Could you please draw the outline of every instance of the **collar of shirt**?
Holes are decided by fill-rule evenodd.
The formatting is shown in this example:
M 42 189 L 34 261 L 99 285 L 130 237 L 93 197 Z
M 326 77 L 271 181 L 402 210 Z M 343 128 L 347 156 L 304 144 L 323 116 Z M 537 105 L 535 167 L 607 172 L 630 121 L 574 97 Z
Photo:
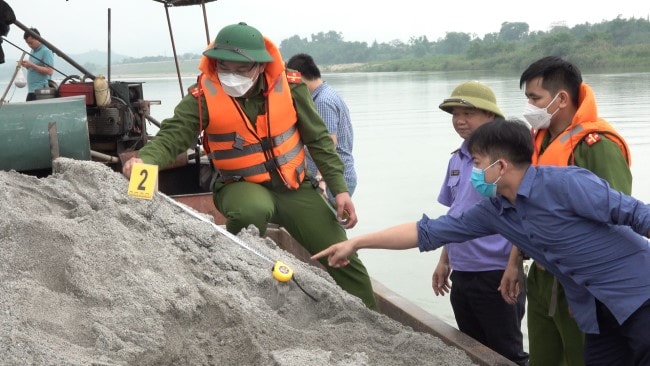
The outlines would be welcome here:
M 537 172 L 536 168 L 530 165 L 520 183 L 517 193 L 517 200 L 520 197 L 529 198 L 531 194 L 534 182 Z M 499 196 L 496 204 L 498 211 L 499 215 L 503 215 L 503 211 L 506 209 L 513 208 L 516 207 L 510 203 L 505 197 Z
M 521 181 L 517 192 L 517 196 L 522 196 L 527 198 L 530 197 L 535 178 L 537 172 L 535 166 L 534 168 L 531 164 L 526 171 Z
M 316 100 L 319 95 L 326 87 L 326 83 L 324 80 L 319 86 L 314 89 L 314 90 L 311 94 L 313 100 Z
M 470 159 L 471 161 L 471 154 L 468 149 L 468 144 L 467 140 L 464 140 L 461 145 L 459 149 L 457 151 L 461 159 Z

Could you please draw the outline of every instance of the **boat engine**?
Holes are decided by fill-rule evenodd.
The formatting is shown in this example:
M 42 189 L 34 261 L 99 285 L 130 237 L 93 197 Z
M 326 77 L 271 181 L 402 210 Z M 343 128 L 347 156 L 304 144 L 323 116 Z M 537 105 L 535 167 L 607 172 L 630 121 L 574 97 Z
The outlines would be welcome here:
M 146 118 L 150 111 L 150 102 L 143 99 L 143 90 L 141 82 L 110 82 L 109 87 L 110 96 L 108 104 L 100 106 L 97 102 L 95 88 L 93 82 L 86 82 L 74 75 L 65 78 L 58 88 L 58 97 L 78 95 L 85 95 L 88 124 L 88 128 L 91 150 L 114 156 L 126 151 L 136 150 L 145 145 L 147 137 L 146 128 Z

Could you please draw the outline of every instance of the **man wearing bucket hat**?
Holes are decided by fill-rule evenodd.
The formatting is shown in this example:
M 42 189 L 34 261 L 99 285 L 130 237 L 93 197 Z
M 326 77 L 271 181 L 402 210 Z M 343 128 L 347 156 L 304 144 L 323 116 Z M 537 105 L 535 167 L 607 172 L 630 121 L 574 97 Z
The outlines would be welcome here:
M 525 310 L 526 295 L 524 290 L 517 296 L 515 304 L 508 304 L 497 290 L 504 275 L 515 277 L 520 273 L 516 265 L 508 269 L 512 244 L 499 234 L 443 246 L 440 258 L 432 277 L 432 287 L 436 295 L 450 294 L 450 300 L 459 330 L 467 334 L 503 356 L 520 365 L 527 365 L 528 355 L 524 351 L 521 323 Z M 503 114 L 497 104 L 494 92 L 486 85 L 477 81 L 468 81 L 458 85 L 447 99 L 440 104 L 439 108 L 451 114 L 453 127 L 463 140 L 461 146 L 453 152 L 448 165 L 447 173 L 437 200 L 449 208 L 448 214 L 457 217 L 483 198 L 470 182 L 473 165 L 473 161 L 466 142 L 472 133 L 479 127 L 497 118 L 503 118 Z M 448 284 L 451 278 L 453 285 Z
M 156 137 L 139 151 L 139 156 L 126 162 L 123 167 L 123 174 L 130 176 L 132 165 L 137 162 L 166 166 L 175 160 L 176 156 L 194 145 L 198 135 L 202 133 L 203 145 L 215 169 L 215 174 L 211 186 L 215 206 L 227 219 L 226 228 L 234 234 L 253 224 L 264 234 L 270 222 L 281 225 L 303 246 L 312 254 L 346 238 L 345 228 L 352 228 L 358 220 L 343 175 L 343 164 L 327 129 L 316 109 L 308 89 L 297 72 L 287 73 L 278 48 L 255 28 L 243 23 L 225 26 L 204 53 L 199 65 L 200 73 L 197 84 L 190 87 L 190 92 L 175 108 L 174 116 L 163 121 Z M 362 262 L 355 256 L 352 268 L 344 270 L 328 267 L 326 260 L 322 261 L 333 278 L 343 289 L 360 298 L 369 307 L 375 309 L 376 305 L 370 279 Z M 335 215 L 326 201 L 306 178 L 304 146 L 307 146 L 323 177 L 335 197 L 336 211 Z

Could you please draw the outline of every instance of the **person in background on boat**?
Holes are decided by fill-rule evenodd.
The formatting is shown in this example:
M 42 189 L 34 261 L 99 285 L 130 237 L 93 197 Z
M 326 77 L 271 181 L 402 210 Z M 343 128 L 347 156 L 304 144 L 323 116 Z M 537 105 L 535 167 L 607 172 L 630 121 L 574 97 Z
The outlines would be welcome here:
M 486 198 L 465 211 L 460 217 L 445 215 L 434 220 L 424 215 L 421 220 L 361 236 L 333 245 L 311 258 L 327 258 L 332 267 L 346 266 L 349 256 L 364 248 L 393 249 L 418 248 L 422 251 L 431 251 L 449 243 L 461 243 L 471 239 L 500 233 L 555 276 L 564 287 L 567 300 L 574 318 L 586 336 L 584 348 L 585 360 L 588 365 L 650 365 L 650 248 L 646 237 L 650 235 L 650 206 L 611 187 L 607 182 L 588 170 L 579 167 L 535 166 L 532 162 L 533 146 L 530 129 L 523 121 L 515 119 L 489 122 L 478 128 L 469 138 L 468 147 L 473 159 L 472 185 Z
M 175 108 L 174 116 L 163 121 L 155 138 L 139 150 L 139 156 L 124 163 L 123 172 L 129 178 L 134 163 L 156 164 L 163 167 L 174 161 L 177 156 L 193 146 L 199 133 L 203 131 L 203 145 L 218 173 L 212 183 L 215 207 L 227 218 L 226 229 L 235 234 L 253 224 L 264 234 L 270 221 L 281 225 L 303 246 L 312 254 L 346 238 L 345 228 L 352 228 L 358 221 L 343 175 L 344 167 L 328 131 L 316 109 L 308 89 L 300 77 L 287 77 L 284 62 L 276 45 L 256 29 L 244 23 L 225 26 L 218 34 L 215 40 L 203 54 L 199 67 L 202 72 L 197 83 Z M 331 276 L 343 289 L 360 298 L 369 308 L 376 309 L 374 294 L 366 268 L 358 257 L 354 257 L 350 268 L 342 270 L 326 266 Z M 306 145 L 335 198 L 336 215 L 332 213 L 329 204 L 305 177 L 305 147 Z
M 498 289 L 504 275 L 512 276 L 515 283 L 519 273 L 523 273 L 523 268 L 519 271 L 520 261 L 514 261 L 513 268 L 507 268 L 511 252 L 512 244 L 500 235 L 492 235 L 459 243 L 445 245 L 442 250 L 439 261 L 433 273 L 432 280 L 433 291 L 437 295 L 450 294 L 450 300 L 459 330 L 519 365 L 527 365 L 528 356 L 523 347 L 523 338 L 521 324 L 525 311 L 526 290 L 519 292 L 513 305 L 503 300 Z M 477 81 L 467 81 L 456 86 L 449 98 L 443 100 L 439 108 L 451 115 L 452 125 L 463 141 L 459 148 L 452 153 L 442 187 L 438 196 L 438 202 L 450 208 L 447 214 L 457 217 L 483 198 L 472 186 L 470 180 L 473 165 L 471 156 L 467 147 L 467 140 L 478 127 L 497 118 L 503 118 L 503 113 L 497 105 L 495 94 L 488 86 Z
M 27 71 L 27 79 L 28 93 L 25 101 L 31 101 L 36 99 L 35 89 L 47 88 L 53 72 L 54 59 L 52 51 L 37 39 L 33 37 L 32 33 L 26 31 L 24 34 L 24 39 L 32 51 L 28 60 L 23 60 L 21 64 Z M 40 32 L 35 28 L 28 29 L 40 37 Z
M 310 92 L 317 109 L 325 124 L 336 146 L 336 149 L 344 163 L 344 175 L 349 192 L 352 197 L 357 184 L 357 177 L 354 165 L 354 159 L 352 154 L 354 135 L 348 106 L 343 99 L 327 82 L 322 80 L 320 70 L 311 56 L 302 52 L 291 57 L 286 65 L 287 69 L 298 71 Z M 334 196 L 327 186 L 307 150 L 307 174 L 318 182 L 320 189 L 327 195 L 328 199 L 333 200 Z
M 584 82 L 577 66 L 559 57 L 552 56 L 542 58 L 532 63 L 520 76 L 520 87 L 524 89 L 527 102 L 523 115 L 535 132 L 534 142 L 533 165 L 578 166 L 589 170 L 608 182 L 611 187 L 629 195 L 632 188 L 632 177 L 629 165 L 631 161 L 629 149 L 625 141 L 610 124 L 598 116 L 593 90 Z M 534 261 L 530 268 L 527 281 L 528 299 L 528 313 L 527 320 L 529 340 L 530 366 L 560 365 L 579 366 L 585 363 L 583 351 L 584 336 L 576 322 L 576 314 L 570 312 L 564 290 L 550 271 L 545 270 L 543 263 Z M 502 290 L 507 299 L 508 286 L 507 284 Z

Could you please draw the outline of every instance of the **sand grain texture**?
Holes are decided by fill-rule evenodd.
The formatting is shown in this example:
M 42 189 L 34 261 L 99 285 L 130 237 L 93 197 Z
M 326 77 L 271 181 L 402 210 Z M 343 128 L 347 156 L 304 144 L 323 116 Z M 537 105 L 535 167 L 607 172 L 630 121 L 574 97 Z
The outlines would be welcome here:
M 99 163 L 57 159 L 53 175 L 41 179 L 14 172 L 0 172 L 0 312 L 0 365 L 313 365 L 473 365 L 461 350 L 447 346 L 435 337 L 416 332 L 382 315 L 366 309 L 360 301 L 340 289 L 325 272 L 303 263 L 250 229 L 241 233 L 239 237 L 268 257 L 281 260 L 291 266 L 302 286 L 319 299 L 316 303 L 300 291 L 294 283 L 282 284 L 272 278 L 268 262 L 235 244 L 209 225 L 194 218 L 160 197 L 149 201 L 126 196 L 128 180 Z

